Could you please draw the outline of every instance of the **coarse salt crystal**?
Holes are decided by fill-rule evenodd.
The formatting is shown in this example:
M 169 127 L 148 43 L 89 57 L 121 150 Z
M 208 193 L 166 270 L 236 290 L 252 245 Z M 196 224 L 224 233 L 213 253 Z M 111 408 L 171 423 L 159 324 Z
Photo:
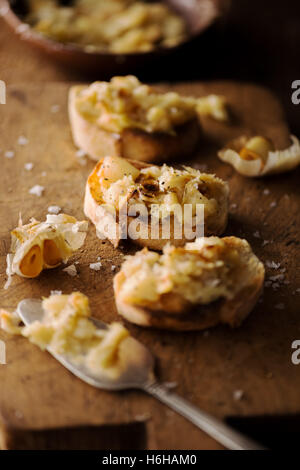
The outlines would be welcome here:
M 96 262 L 98 263 L 91 263 L 89 267 L 90 267 L 91 270 L 99 271 L 102 265 L 102 263 L 100 262 Z
M 272 203 L 271 201 L 270 208 L 273 208 L 277 206 L 277 202 L 276 201 L 273 201 Z
M 259 231 L 255 231 L 257 232 L 254 232 L 253 236 L 256 238 L 260 238 L 260 234 Z
M 13 151 L 6 151 L 4 154 L 5 158 L 9 158 L 10 159 L 14 157 L 15 156 L 15 152 Z
M 51 290 L 50 293 L 50 295 L 62 295 L 62 291 L 60 290 Z
M 269 195 L 270 194 L 270 190 L 269 189 L 265 189 L 263 192 L 264 195 Z
M 63 269 L 63 272 L 65 272 L 72 277 L 75 277 L 77 274 L 77 270 L 75 265 L 73 264 L 71 265 L 70 265 Z
M 48 209 L 48 213 L 58 215 L 61 210 L 61 208 L 60 207 L 56 205 L 51 205 L 53 206 L 49 206 Z
M 276 269 L 280 268 L 281 264 L 279 263 L 277 263 L 273 261 L 266 261 L 266 265 L 267 267 L 272 269 Z
M 39 185 L 37 185 L 33 186 L 29 191 L 29 194 L 35 195 L 39 197 L 43 194 L 45 188 L 43 186 Z
M 116 268 L 116 266 L 114 265 L 113 266 L 112 264 L 111 269 L 113 272 Z
M 50 109 L 52 113 L 56 113 L 59 112 L 60 108 L 60 105 L 56 104 L 54 105 L 52 105 Z
M 32 164 L 34 163 L 29 162 L 27 164 L 26 162 L 24 166 L 25 170 L 30 171 L 32 170 L 34 165 Z
M 20 136 L 18 139 L 18 144 L 22 146 L 24 146 L 28 144 L 29 142 L 29 140 L 24 136 Z

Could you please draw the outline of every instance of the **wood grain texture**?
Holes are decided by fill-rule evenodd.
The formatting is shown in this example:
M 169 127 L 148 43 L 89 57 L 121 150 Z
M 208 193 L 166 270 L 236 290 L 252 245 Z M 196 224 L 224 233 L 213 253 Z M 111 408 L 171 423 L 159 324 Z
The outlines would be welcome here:
M 207 165 L 208 169 L 229 182 L 231 193 L 231 211 L 227 234 L 245 237 L 262 260 L 280 262 L 287 282 L 276 291 L 266 288 L 263 298 L 242 327 L 234 331 L 222 326 L 207 333 L 173 333 L 145 330 L 128 324 L 131 333 L 149 347 L 157 359 L 157 373 L 162 381 L 178 383 L 177 392 L 217 417 L 292 414 L 300 414 L 300 370 L 291 363 L 291 342 L 300 337 L 299 296 L 295 291 L 299 286 L 299 169 L 292 173 L 262 180 L 251 180 L 240 177 L 231 167 L 217 160 L 216 151 L 226 141 L 243 133 L 260 133 L 273 139 L 278 147 L 283 148 L 289 144 L 289 133 L 279 104 L 268 91 L 251 85 L 221 82 L 184 84 L 173 87 L 183 93 L 200 96 L 212 92 L 224 94 L 230 103 L 233 122 L 229 127 L 206 118 L 203 123 L 205 136 L 192 163 L 197 166 Z M 115 393 L 96 390 L 76 379 L 51 357 L 23 339 L 0 332 L 0 338 L 7 344 L 7 365 L 0 367 L 0 440 L 2 448 L 117 448 L 185 449 L 220 448 L 217 444 L 183 419 L 153 399 L 135 391 Z M 85 168 L 78 163 L 71 138 L 66 111 L 68 84 L 50 83 L 9 87 L 6 105 L 0 107 L 1 162 L 0 189 L 0 237 L 1 287 L 5 281 L 5 257 L 10 245 L 9 231 L 15 227 L 20 211 L 26 223 L 31 216 L 44 220 L 49 205 L 58 204 L 67 213 L 82 219 L 83 193 L 86 179 L 94 164 L 90 161 Z M 22 298 L 48 296 L 51 290 L 58 289 L 67 294 L 77 289 L 89 296 L 93 315 L 109 322 L 117 318 L 113 297 L 111 265 L 120 266 L 124 255 L 135 250 L 129 244 L 118 250 L 96 238 L 94 227 L 90 226 L 86 243 L 70 262 L 78 261 L 78 276 L 72 279 L 60 268 L 45 272 L 36 280 L 27 280 L 15 276 L 9 290 L 1 290 L 0 306 L 12 310 Z M 35 183 L 46 187 L 41 198 L 27 194 Z M 96 261 L 100 255 L 103 265 L 99 272 L 91 271 L 88 264 Z M 29 139 L 28 146 L 19 146 L 17 141 L 21 134 Z M 232 397 L 236 389 L 244 390 L 244 397 L 238 401 Z M 8 150 L 15 150 L 15 157 L 9 160 L 2 155 Z M 32 172 L 23 169 L 26 162 L 35 163 Z M 60 104 L 60 111 L 53 114 L 50 107 Z M 267 268 L 268 277 L 280 273 Z M 283 311 L 274 307 L 281 303 L 285 305 Z M 263 240 L 270 241 L 263 247 Z M 263 194 L 266 188 L 271 194 Z

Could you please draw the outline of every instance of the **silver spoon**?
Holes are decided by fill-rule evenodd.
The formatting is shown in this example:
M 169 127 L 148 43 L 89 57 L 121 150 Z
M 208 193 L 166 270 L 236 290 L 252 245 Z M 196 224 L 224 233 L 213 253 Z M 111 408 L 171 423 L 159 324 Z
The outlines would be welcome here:
M 180 414 L 217 441 L 225 447 L 231 450 L 263 450 L 263 447 L 239 433 L 221 421 L 202 411 L 184 399 L 180 397 L 161 384 L 157 382 L 153 372 L 154 368 L 154 360 L 151 354 L 145 347 L 138 343 L 143 355 L 143 359 L 142 363 L 133 361 L 117 380 L 109 378 L 106 374 L 102 376 L 94 375 L 87 367 L 72 362 L 72 358 L 65 355 L 56 354 L 49 347 L 48 350 L 57 360 L 76 376 L 85 382 L 95 387 L 108 390 L 113 390 L 138 389 L 148 393 L 156 398 Z M 25 325 L 29 325 L 35 321 L 41 321 L 44 314 L 41 301 L 36 299 L 24 299 L 18 304 L 17 311 L 21 319 Z M 107 325 L 97 319 L 91 318 L 96 327 L 100 329 L 106 329 Z M 137 344 L 137 340 L 133 341 Z

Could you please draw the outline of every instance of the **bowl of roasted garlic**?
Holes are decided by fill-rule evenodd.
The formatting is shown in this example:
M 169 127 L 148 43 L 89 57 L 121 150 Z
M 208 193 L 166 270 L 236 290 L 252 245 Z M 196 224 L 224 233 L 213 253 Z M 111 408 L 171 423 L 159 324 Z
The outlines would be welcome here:
M 84 71 L 94 71 L 103 75 L 131 73 L 148 65 L 156 59 L 168 56 L 218 25 L 226 15 L 231 0 L 165 0 L 159 1 L 133 0 L 0 0 L 0 14 L 22 41 L 26 42 L 67 65 L 76 67 Z

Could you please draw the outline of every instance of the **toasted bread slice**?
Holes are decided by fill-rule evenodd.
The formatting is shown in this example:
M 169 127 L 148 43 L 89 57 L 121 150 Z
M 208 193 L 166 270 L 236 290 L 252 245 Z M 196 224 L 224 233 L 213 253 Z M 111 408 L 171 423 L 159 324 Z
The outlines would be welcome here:
M 120 293 L 123 285 L 126 280 L 126 273 L 122 270 L 114 277 L 114 289 L 116 306 L 119 314 L 131 322 L 141 326 L 181 331 L 202 330 L 221 324 L 227 324 L 233 327 L 238 327 L 254 307 L 262 291 L 265 273 L 264 266 L 254 254 L 246 241 L 235 237 L 226 237 L 222 239 L 228 247 L 236 248 L 240 261 L 239 271 L 235 275 L 241 284 L 241 288 L 236 290 L 233 298 L 222 297 L 210 303 L 202 304 L 193 304 L 174 291 L 164 294 L 160 302 L 152 305 L 144 306 L 124 302 Z M 198 288 L 201 289 L 201 283 Z
M 101 180 L 99 176 L 105 161 L 109 159 L 114 172 L 119 171 L 118 164 L 122 165 L 130 165 L 123 170 L 123 174 L 130 174 L 130 167 L 138 173 L 141 170 L 147 168 L 158 168 L 142 162 L 122 159 L 118 157 L 107 157 L 104 159 L 100 160 L 89 177 L 86 186 L 84 209 L 85 215 L 92 221 L 96 228 L 99 238 L 108 238 L 116 248 L 122 239 L 131 238 L 133 242 L 143 247 L 147 247 L 154 250 L 160 250 L 169 242 L 176 246 L 182 246 L 187 242 L 192 240 L 186 238 L 184 229 L 181 236 L 176 235 L 176 220 L 173 214 L 170 218 L 170 232 L 168 236 L 162 235 L 162 226 L 160 221 L 159 228 L 159 235 L 154 237 L 151 233 L 150 216 L 147 221 L 140 220 L 140 230 L 133 240 L 128 231 L 129 224 L 134 221 L 134 217 L 127 216 L 127 222 L 125 226 L 121 224 L 117 213 L 116 215 L 109 210 L 103 196 L 104 187 L 103 186 L 104 182 L 109 185 L 109 182 Z M 204 232 L 205 236 L 222 234 L 226 227 L 228 215 L 228 187 L 226 183 L 219 179 L 211 175 L 202 174 L 204 178 L 212 178 L 212 183 L 208 182 L 207 186 L 213 188 L 214 202 L 214 208 L 213 212 L 204 217 Z M 106 233 L 105 237 L 102 235 Z
M 116 156 L 147 162 L 163 162 L 167 160 L 187 157 L 192 154 L 195 149 L 201 135 L 201 127 L 198 118 L 196 117 L 175 128 L 175 132 L 173 134 L 161 132 L 147 132 L 141 129 L 129 128 L 125 129 L 119 134 L 102 129 L 97 125 L 87 120 L 77 111 L 75 103 L 77 95 L 85 87 L 79 86 L 74 86 L 70 89 L 69 98 L 69 116 L 72 134 L 75 145 L 81 149 L 92 159 L 97 161 L 107 155 Z

